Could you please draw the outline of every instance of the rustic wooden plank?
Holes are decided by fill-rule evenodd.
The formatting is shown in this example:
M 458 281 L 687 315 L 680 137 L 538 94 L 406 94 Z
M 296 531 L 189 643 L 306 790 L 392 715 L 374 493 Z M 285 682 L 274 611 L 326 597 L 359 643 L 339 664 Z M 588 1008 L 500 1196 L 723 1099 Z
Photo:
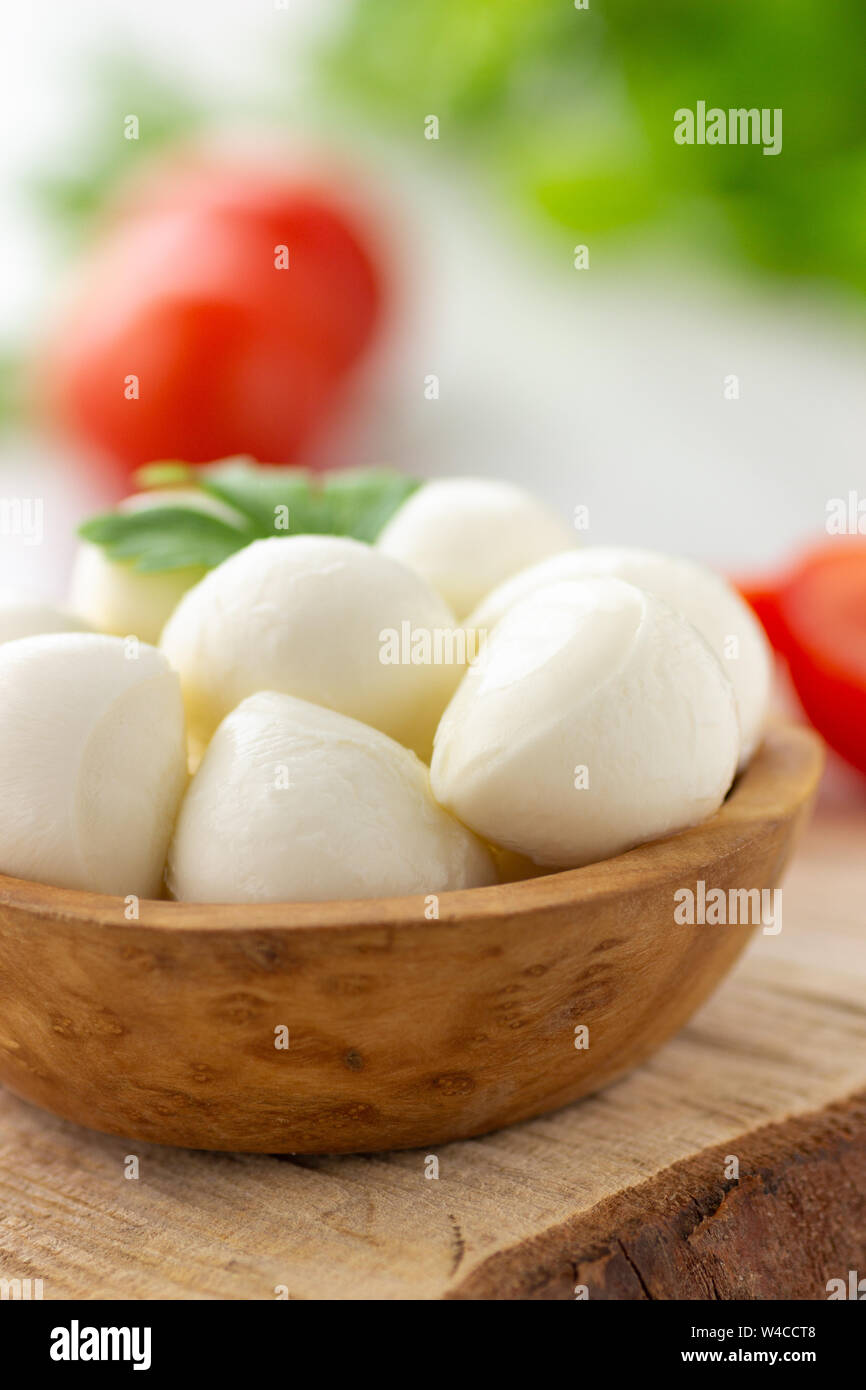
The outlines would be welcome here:
M 586 1298 L 614 1300 L 824 1299 L 834 1279 L 850 1289 L 850 1272 L 866 1269 L 866 1094 L 865 1090 L 845 1102 L 748 1133 L 667 1168 L 647 1182 L 606 1199 L 587 1212 L 486 1261 L 447 1295 L 453 1299 L 541 1300 Z
M 662 1295 L 691 1280 L 699 1296 L 808 1288 L 816 1297 L 827 1262 L 852 1260 L 866 1238 L 851 1187 L 859 1182 L 864 1120 L 862 1098 L 846 1109 L 843 1100 L 866 1086 L 866 876 L 862 805 L 822 812 L 809 830 L 784 888 L 784 928 L 779 936 L 759 936 L 726 984 L 684 1031 L 638 1071 L 585 1102 L 487 1137 L 438 1147 L 439 1180 L 426 1178 L 424 1151 L 299 1159 L 192 1152 L 129 1143 L 76 1128 L 0 1092 L 0 1276 L 43 1278 L 46 1298 L 272 1298 L 280 1285 L 294 1298 L 436 1298 L 444 1296 L 571 1296 L 572 1264 L 593 1283 L 593 1296 Z M 780 1251 L 770 1272 L 758 1267 L 744 1230 L 766 1244 L 778 1209 L 806 1210 L 810 1192 L 817 1207 L 810 1228 L 817 1252 L 807 1285 L 780 1274 Z M 673 1241 L 664 1213 L 703 1212 L 684 1246 L 670 1244 L 665 1269 L 649 1261 L 642 1241 Z M 741 1158 L 741 1186 L 722 1190 L 718 1158 L 733 1151 Z M 138 1181 L 124 1178 L 124 1158 L 133 1151 L 141 1162 Z M 796 1186 L 798 1164 L 813 1174 L 807 1189 Z M 792 1269 L 809 1255 L 790 1244 Z M 782 1123 L 792 1116 L 806 1117 L 791 1131 Z

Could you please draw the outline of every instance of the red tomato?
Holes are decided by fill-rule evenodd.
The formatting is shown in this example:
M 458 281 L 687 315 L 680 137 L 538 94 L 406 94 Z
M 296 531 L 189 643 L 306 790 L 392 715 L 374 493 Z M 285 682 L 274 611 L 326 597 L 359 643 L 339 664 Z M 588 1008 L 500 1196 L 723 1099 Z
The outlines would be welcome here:
M 776 599 L 776 610 L 785 635 L 783 649 L 789 664 L 793 682 L 807 715 L 831 746 L 858 769 L 866 773 L 866 541 L 835 541 L 807 557 L 780 587 Z
M 779 583 L 764 578 L 758 579 L 735 580 L 736 586 L 753 609 L 762 624 L 773 647 L 782 654 L 785 650 L 786 634 L 778 613 Z
M 145 182 L 98 246 L 51 351 L 48 372 L 55 411 L 61 422 L 127 470 L 150 460 L 166 458 L 203 462 L 234 454 L 249 454 L 260 461 L 291 462 L 301 457 L 329 421 L 351 369 L 371 341 L 381 308 L 380 277 L 362 234 L 337 201 L 314 186 L 277 175 L 221 166 L 171 167 L 160 180 Z M 288 268 L 279 268 L 281 246 L 288 249 Z

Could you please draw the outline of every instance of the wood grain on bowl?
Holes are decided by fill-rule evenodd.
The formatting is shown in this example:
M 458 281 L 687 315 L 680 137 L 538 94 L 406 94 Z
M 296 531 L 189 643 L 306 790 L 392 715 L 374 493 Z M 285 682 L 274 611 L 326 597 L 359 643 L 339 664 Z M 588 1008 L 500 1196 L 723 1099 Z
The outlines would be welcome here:
M 753 926 L 680 925 L 674 919 L 674 893 L 681 888 L 761 889 L 776 886 L 808 810 L 822 766 L 821 743 L 805 728 L 776 726 L 716 816 L 700 827 L 587 868 L 487 889 L 440 895 L 437 920 L 424 897 L 352 903 L 218 906 L 141 901 L 139 920 L 127 920 L 124 901 L 0 878 L 0 1080 L 19 1095 L 71 1120 L 126 1137 L 190 1147 L 281 1152 L 345 1152 L 414 1146 L 470 1136 L 564 1105 L 638 1064 L 681 1027 L 731 967 Z M 589 1028 L 589 1048 L 574 1047 L 578 1025 Z M 280 1029 L 288 1029 L 289 1048 L 279 1048 Z

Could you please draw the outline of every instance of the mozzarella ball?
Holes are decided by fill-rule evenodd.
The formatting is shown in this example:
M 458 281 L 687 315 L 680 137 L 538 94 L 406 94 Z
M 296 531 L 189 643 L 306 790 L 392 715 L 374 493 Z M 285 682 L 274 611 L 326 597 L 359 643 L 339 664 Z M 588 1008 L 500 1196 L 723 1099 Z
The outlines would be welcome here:
M 0 647 L 0 872 L 61 887 L 148 898 L 160 895 L 166 852 L 176 811 L 187 778 L 183 710 L 178 679 L 157 649 L 98 634 L 64 634 L 26 638 Z
M 454 635 L 454 618 L 440 598 L 413 572 L 361 542 L 329 536 L 295 536 L 256 541 L 214 569 L 182 599 L 163 632 L 161 646 L 180 675 L 193 734 L 205 742 L 220 720 L 245 697 L 265 689 L 291 694 L 362 720 L 428 757 L 436 724 L 463 671 L 458 662 L 433 658 L 452 655 L 447 645 L 402 643 L 401 633 Z
M 186 591 L 202 578 L 206 571 L 197 567 L 148 573 L 136 570 L 132 565 L 110 560 L 102 547 L 84 541 L 79 544 L 74 561 L 69 600 L 76 609 L 86 615 L 94 627 L 101 632 L 118 636 L 136 635 L 144 642 L 157 643 L 165 623 Z
M 176 899 L 203 902 L 318 901 L 435 893 L 497 882 L 492 858 L 475 837 L 432 800 L 427 769 L 414 754 L 376 730 L 336 712 L 281 694 L 264 691 L 245 700 L 219 725 L 182 804 L 169 854 L 168 885 Z
M 467 628 L 489 632 L 514 604 L 554 582 L 606 576 L 622 579 L 656 595 L 681 613 L 701 633 L 718 656 L 734 688 L 740 724 L 740 768 L 746 765 L 761 739 L 769 705 L 772 679 L 772 656 L 764 631 L 748 604 L 722 577 L 697 563 L 641 549 L 613 547 L 594 547 L 563 552 L 519 573 L 486 596 L 467 620 Z
M 82 540 L 77 548 L 70 585 L 70 602 L 75 611 L 85 616 L 93 627 L 102 632 L 119 636 L 136 635 L 143 642 L 157 643 L 164 625 L 183 595 L 207 573 L 202 566 L 190 566 L 171 570 L 148 572 L 137 570 L 134 565 L 111 560 L 101 546 Z M 124 512 L 147 510 L 155 507 L 183 505 L 228 520 L 237 520 L 237 513 L 217 499 L 195 489 L 178 488 L 156 490 L 131 496 L 120 503 L 118 510 Z
M 385 526 L 377 541 L 377 548 L 416 570 L 462 619 L 490 589 L 521 569 L 573 543 L 574 533 L 563 519 L 523 489 L 511 483 L 480 478 L 448 478 L 429 482 L 409 497 Z
M 716 656 L 690 622 L 656 597 L 618 579 L 602 578 L 552 585 L 511 608 L 492 631 L 476 662 L 469 668 L 437 731 L 431 773 L 435 797 L 484 839 L 549 866 L 574 867 L 615 855 L 641 842 L 681 830 L 713 813 L 723 800 L 736 770 L 739 736 L 733 689 Z
M 78 616 L 47 602 L 4 589 L 0 594 L 0 643 L 6 642 L 37 635 L 90 631 L 90 625 Z

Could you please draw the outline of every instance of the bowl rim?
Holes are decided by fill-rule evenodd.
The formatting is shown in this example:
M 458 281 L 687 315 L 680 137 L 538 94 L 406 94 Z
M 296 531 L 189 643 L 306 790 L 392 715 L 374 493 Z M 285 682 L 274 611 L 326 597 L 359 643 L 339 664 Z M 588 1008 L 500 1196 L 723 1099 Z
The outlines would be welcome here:
M 670 845 L 677 844 L 683 850 L 676 871 L 687 883 L 692 872 L 741 848 L 744 822 L 753 825 L 755 835 L 771 833 L 780 818 L 792 813 L 812 797 L 824 766 L 824 745 L 813 729 L 795 721 L 780 720 L 772 724 L 748 766 L 736 777 L 719 811 L 700 823 L 589 865 L 492 885 L 437 893 L 439 918 L 427 919 L 419 908 L 431 893 L 380 898 L 266 903 L 202 903 L 140 898 L 138 918 L 125 917 L 126 898 L 0 875 L 0 909 L 11 908 L 36 918 L 82 924 L 107 930 L 154 928 L 186 932 L 260 932 L 359 927 L 446 926 L 465 919 L 482 920 L 528 915 L 547 908 L 624 895 L 660 886 L 670 878 Z M 786 794 L 768 816 L 766 787 L 787 780 Z M 737 825 L 737 842 L 731 843 L 729 821 Z

